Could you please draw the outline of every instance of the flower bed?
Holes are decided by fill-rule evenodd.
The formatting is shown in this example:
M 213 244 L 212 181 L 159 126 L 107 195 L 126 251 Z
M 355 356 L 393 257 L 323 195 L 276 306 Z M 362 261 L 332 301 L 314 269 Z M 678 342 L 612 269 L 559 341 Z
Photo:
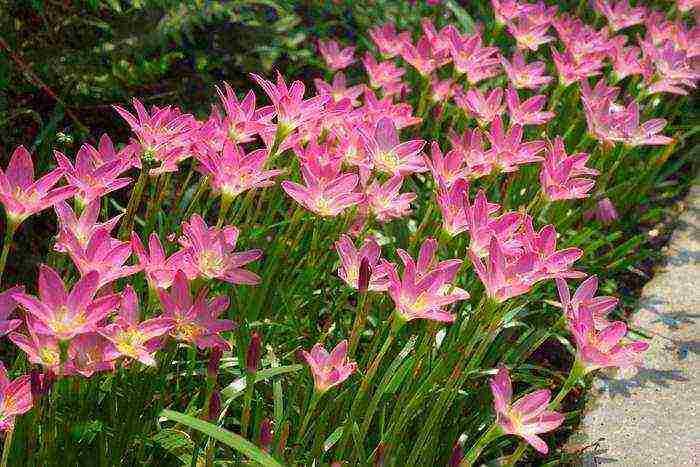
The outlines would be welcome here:
M 249 459 L 265 465 L 327 463 L 414 465 L 468 464 L 503 456 L 512 465 L 524 455 L 543 463 L 557 429 L 575 417 L 561 403 L 597 368 L 637 366 L 647 345 L 621 322 L 613 287 L 598 280 L 635 263 L 643 236 L 625 236 L 621 224 L 639 222 L 638 206 L 685 162 L 677 153 L 695 133 L 681 112 L 693 104 L 685 95 L 695 87 L 698 27 L 687 27 L 682 1 L 669 14 L 621 2 L 552 6 L 505 1 L 467 11 L 453 1 L 367 6 L 366 18 L 393 14 L 402 23 L 380 22 L 362 31 L 358 45 L 341 45 L 337 38 L 323 37 L 317 46 L 327 68 L 315 81 L 315 94 L 294 77 L 249 75 L 256 88 L 238 93 L 226 83 L 217 86 L 218 101 L 203 119 L 175 106 L 146 108 L 140 100 L 113 108 L 133 133 L 129 141 L 114 143 L 107 134 L 73 154 L 55 153 L 56 168 L 35 177 L 31 153 L 19 146 L 0 175 L 0 197 L 6 216 L 0 270 L 23 257 L 8 253 L 28 218 L 49 208 L 56 211 L 58 228 L 53 248 L 39 268 L 36 282 L 2 288 L 0 329 L 18 349 L 9 373 L 0 367 L 1 421 L 5 434 L 3 467 L 27 459 L 46 465 L 96 457 L 106 464 L 188 464 Z M 536 353 L 554 343 L 571 358 L 553 366 Z M 667 133 L 667 118 L 678 123 Z

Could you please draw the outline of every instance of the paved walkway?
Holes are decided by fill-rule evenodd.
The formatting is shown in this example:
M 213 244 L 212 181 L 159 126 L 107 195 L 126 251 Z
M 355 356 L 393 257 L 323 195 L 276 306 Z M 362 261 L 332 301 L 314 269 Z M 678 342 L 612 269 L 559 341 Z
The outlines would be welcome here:
M 626 379 L 618 374 L 611 376 L 601 375 L 594 384 L 594 394 L 582 422 L 581 433 L 573 437 L 573 443 L 598 443 L 584 458 L 584 465 L 641 466 L 700 466 L 700 184 L 700 178 L 696 180 L 687 199 L 688 205 L 667 248 L 665 265 L 643 289 L 639 312 L 634 315 L 634 325 L 647 331 L 654 336 L 644 366 L 636 375 Z

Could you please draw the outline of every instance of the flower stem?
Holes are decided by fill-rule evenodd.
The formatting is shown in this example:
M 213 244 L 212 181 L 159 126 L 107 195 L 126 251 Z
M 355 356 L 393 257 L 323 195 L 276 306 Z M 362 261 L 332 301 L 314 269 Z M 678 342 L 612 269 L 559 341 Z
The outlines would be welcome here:
M 127 207 L 125 215 L 122 221 L 119 233 L 119 237 L 123 240 L 127 240 L 129 237 L 133 228 L 135 216 L 140 204 L 143 193 L 148 177 L 148 168 L 145 164 L 141 170 L 139 177 L 132 191 Z
M 228 194 L 222 193 L 221 197 L 219 215 L 218 213 L 217 227 L 220 228 L 222 227 L 224 223 L 228 212 L 234 198 Z
M 14 430 L 13 426 L 6 431 L 3 447 L 2 460 L 0 464 L 1 467 L 7 467 L 13 438 Z
M 245 438 L 247 437 L 249 423 L 250 421 L 252 400 L 254 392 L 255 374 L 254 372 L 248 372 L 246 376 L 246 389 L 244 397 L 244 402 L 243 411 L 241 419 L 241 436 Z
M 201 180 L 194 195 L 193 196 L 183 217 L 183 219 L 187 220 L 191 216 L 195 209 L 197 205 L 199 200 L 206 189 L 208 184 L 209 180 L 208 176 L 204 176 Z
M 310 420 L 323 393 L 314 390 L 308 407 L 301 425 L 300 426 L 297 438 L 297 443 L 301 443 Z
M 479 457 L 481 453 L 490 442 L 501 436 L 504 433 L 495 421 L 491 426 L 478 440 L 475 444 L 465 455 L 460 462 L 459 466 L 462 467 L 472 466 Z
M 0 255 L 0 284 L 2 283 L 2 279 L 7 260 L 11 246 L 13 242 L 14 233 L 15 233 L 19 225 L 19 224 L 10 220 L 9 217 L 6 217 L 6 228 L 4 237 L 2 253 Z
M 549 410 L 555 410 L 566 396 L 570 392 L 585 373 L 585 366 L 577 359 L 576 359 L 568 376 L 554 400 L 553 399 L 549 406 Z
M 355 320 L 352 328 L 348 350 L 348 358 L 352 359 L 357 345 L 359 341 L 359 336 L 364 326 L 367 313 L 367 305 L 369 301 L 368 292 L 360 294 L 360 300 L 357 308 Z

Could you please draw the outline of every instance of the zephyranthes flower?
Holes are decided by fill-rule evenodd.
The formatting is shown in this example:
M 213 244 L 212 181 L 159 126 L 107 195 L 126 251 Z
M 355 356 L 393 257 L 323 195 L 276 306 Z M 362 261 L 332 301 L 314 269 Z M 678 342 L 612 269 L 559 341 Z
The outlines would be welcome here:
M 13 297 L 25 310 L 36 318 L 35 331 L 39 334 L 52 336 L 61 341 L 67 341 L 77 335 L 94 331 L 98 323 L 110 314 L 117 306 L 119 302 L 119 296 L 114 294 L 105 295 L 95 298 L 99 283 L 99 274 L 93 270 L 81 278 L 73 287 L 70 293 L 66 292 L 64 282 L 54 270 L 45 265 L 41 265 L 39 275 L 39 298 L 22 292 L 13 293 Z
M 616 307 L 619 300 L 612 296 L 595 296 L 598 286 L 598 280 L 596 276 L 590 276 L 580 284 L 572 296 L 565 280 L 561 278 L 556 278 L 556 283 L 562 309 L 565 315 L 571 319 L 578 313 L 580 308 L 586 308 L 591 311 L 596 329 L 601 330 L 608 326 L 610 323 L 606 318 L 609 312 Z
M 21 376 L 11 381 L 8 377 L 4 364 L 0 361 L 0 431 L 6 431 L 13 428 L 16 416 L 26 413 L 31 409 L 33 404 L 30 381 L 30 375 L 25 375 Z
M 375 291 L 383 291 L 387 289 L 388 285 L 388 280 L 385 268 L 384 262 L 381 258 L 381 250 L 375 239 L 371 237 L 366 238 L 360 250 L 356 249 L 352 240 L 346 235 L 341 235 L 340 239 L 334 243 L 342 264 L 338 270 L 338 274 L 343 281 L 349 286 L 358 290 L 358 283 L 360 272 L 360 265 L 363 259 L 367 260 L 371 273 L 368 284 L 368 290 Z
M 388 291 L 395 305 L 395 311 L 400 320 L 408 321 L 419 319 L 425 319 L 451 323 L 456 318 L 444 308 L 448 305 L 469 298 L 469 294 L 464 290 L 451 284 L 455 277 L 462 261 L 458 259 L 436 262 L 437 243 L 435 239 L 429 238 L 422 244 L 417 262 L 412 259 L 408 253 L 400 249 L 396 250 L 404 265 L 403 277 L 399 277 L 396 266 L 392 264 L 387 266 L 388 275 L 390 280 Z
M 235 326 L 233 322 L 229 320 L 218 319 L 219 315 L 229 307 L 229 299 L 224 296 L 218 296 L 211 300 L 207 299 L 208 290 L 206 287 L 202 288 L 193 301 L 190 291 L 189 283 L 183 271 L 177 271 L 170 293 L 159 289 L 158 293 L 163 309 L 163 317 L 174 321 L 174 326 L 170 332 L 177 340 L 190 343 L 200 348 L 220 347 L 224 349 L 230 348 L 229 343 L 220 336 L 220 332 L 232 330 Z
M 391 119 L 384 117 L 377 122 L 374 132 L 369 134 L 359 130 L 364 140 L 366 152 L 372 160 L 375 168 L 380 171 L 392 175 L 405 175 L 417 172 L 422 172 L 428 170 L 421 155 L 422 150 L 425 144 L 425 140 L 416 140 L 400 143 L 397 128 Z
M 513 403 L 512 400 L 513 392 L 510 378 L 506 369 L 501 367 L 496 376 L 490 381 L 491 389 L 494 399 L 494 407 L 497 417 L 496 422 L 504 433 L 516 435 L 522 438 L 538 451 L 544 454 L 548 452 L 548 445 L 537 435 L 541 433 L 552 431 L 561 425 L 564 420 L 564 416 L 558 412 L 547 410 L 551 396 L 550 391 L 546 389 L 537 390 L 522 397 Z
M 160 345 L 160 337 L 171 331 L 176 324 L 173 318 L 158 317 L 139 322 L 139 308 L 138 299 L 131 285 L 127 285 L 122 295 L 119 313 L 114 319 L 114 323 L 98 329 L 99 333 L 112 344 L 108 352 L 108 357 L 113 360 L 122 356 L 137 360 L 146 365 L 154 366 L 156 363 L 153 354 Z
M 343 339 L 329 354 L 326 350 L 320 343 L 315 344 L 310 352 L 302 351 L 302 355 L 308 364 L 312 373 L 314 380 L 316 391 L 322 393 L 346 380 L 357 369 L 357 363 L 348 361 L 347 357 L 348 341 Z
M 5 171 L 0 170 L 0 202 L 4 207 L 8 222 L 12 223 L 15 227 L 22 223 L 28 217 L 72 196 L 78 191 L 76 187 L 68 186 L 53 188 L 64 175 L 63 170 L 55 169 L 34 182 L 34 168 L 31 156 L 24 147 L 20 146 L 15 149 Z

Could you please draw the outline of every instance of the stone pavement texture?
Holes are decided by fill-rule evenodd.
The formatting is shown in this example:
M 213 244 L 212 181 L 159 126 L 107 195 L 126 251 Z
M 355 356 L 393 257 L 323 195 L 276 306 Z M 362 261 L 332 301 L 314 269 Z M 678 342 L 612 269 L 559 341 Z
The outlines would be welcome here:
M 577 445 L 595 443 L 596 447 L 586 454 L 582 464 L 586 466 L 610 465 L 625 466 L 700 466 L 700 184 L 700 178 L 695 180 L 687 201 L 687 209 L 682 215 L 665 253 L 665 262 L 650 282 L 643 289 L 639 310 L 633 317 L 633 324 L 653 337 L 643 368 L 633 377 L 602 375 L 596 380 L 579 433 L 572 438 Z

